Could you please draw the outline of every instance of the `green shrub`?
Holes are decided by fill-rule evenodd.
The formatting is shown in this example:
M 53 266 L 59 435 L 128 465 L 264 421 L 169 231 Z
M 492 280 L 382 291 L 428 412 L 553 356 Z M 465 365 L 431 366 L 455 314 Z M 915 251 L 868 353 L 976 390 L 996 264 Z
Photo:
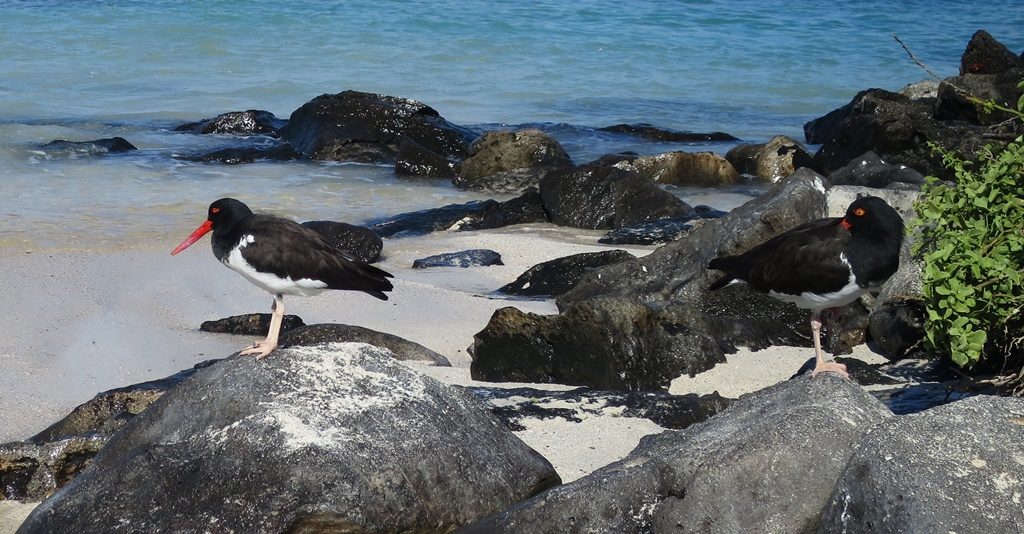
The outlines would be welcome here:
M 1004 366 L 1002 371 L 1014 374 L 1020 371 L 1024 326 L 1024 137 L 1020 137 L 1003 147 L 991 145 L 975 154 L 972 161 L 933 145 L 942 155 L 946 166 L 954 170 L 957 180 L 954 186 L 930 176 L 915 207 L 919 217 L 912 227 L 917 233 L 915 254 L 923 259 L 923 292 L 927 314 L 925 326 L 927 341 L 933 351 L 949 355 L 959 366 L 972 367 L 982 361 Z

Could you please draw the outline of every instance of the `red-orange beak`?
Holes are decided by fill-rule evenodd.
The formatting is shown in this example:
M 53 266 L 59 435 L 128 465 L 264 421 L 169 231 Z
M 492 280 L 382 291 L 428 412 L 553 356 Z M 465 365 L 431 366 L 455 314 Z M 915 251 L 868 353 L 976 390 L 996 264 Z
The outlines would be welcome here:
M 212 222 L 208 220 L 203 223 L 171 252 L 171 256 L 175 255 L 193 244 L 212 229 Z
M 853 227 L 852 226 L 844 217 L 839 223 L 844 229 L 849 230 Z

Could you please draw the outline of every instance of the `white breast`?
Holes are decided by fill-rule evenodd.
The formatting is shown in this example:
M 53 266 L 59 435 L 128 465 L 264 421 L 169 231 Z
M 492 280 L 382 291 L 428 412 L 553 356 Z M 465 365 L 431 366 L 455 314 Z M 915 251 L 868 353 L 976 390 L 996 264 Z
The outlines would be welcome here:
M 327 284 L 323 281 L 304 278 L 297 280 L 293 280 L 289 277 L 280 277 L 275 274 L 260 272 L 245 260 L 241 251 L 247 245 L 256 242 L 253 235 L 243 235 L 236 247 L 232 248 L 228 255 L 222 262 L 228 267 L 237 272 L 255 285 L 273 294 L 307 296 L 316 295 L 326 289 Z

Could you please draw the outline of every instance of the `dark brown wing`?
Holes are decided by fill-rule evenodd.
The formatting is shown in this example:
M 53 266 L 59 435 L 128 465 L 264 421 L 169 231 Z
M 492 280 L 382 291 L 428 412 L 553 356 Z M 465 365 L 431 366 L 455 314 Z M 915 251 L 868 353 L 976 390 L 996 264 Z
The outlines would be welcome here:
M 709 264 L 709 268 L 723 270 L 726 274 L 712 285 L 712 289 L 717 289 L 732 280 L 746 281 L 753 289 L 764 292 L 772 291 L 790 294 L 799 294 L 803 292 L 826 293 L 837 290 L 849 281 L 849 267 L 841 262 L 841 255 L 850 239 L 850 233 L 839 225 L 841 218 L 830 218 L 810 222 L 790 230 L 763 243 L 740 255 L 717 258 Z
M 358 261 L 326 241 L 317 233 L 289 220 L 259 215 L 255 215 L 246 219 L 242 234 L 252 234 L 255 240 L 242 249 L 243 256 L 257 270 L 296 280 L 304 278 L 323 281 L 330 289 L 362 291 L 382 300 L 388 300 L 385 292 L 394 289 L 389 279 L 392 275 L 378 268 Z

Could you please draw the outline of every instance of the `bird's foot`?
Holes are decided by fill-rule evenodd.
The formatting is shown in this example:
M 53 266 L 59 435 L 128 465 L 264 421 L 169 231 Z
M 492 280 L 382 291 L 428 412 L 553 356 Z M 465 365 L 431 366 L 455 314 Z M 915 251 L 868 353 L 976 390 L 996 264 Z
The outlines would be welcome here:
M 812 378 L 813 378 L 822 373 L 834 373 L 848 379 L 850 378 L 845 365 L 837 362 L 821 362 L 812 370 Z
M 242 350 L 239 354 L 244 355 L 255 355 L 255 360 L 259 360 L 270 354 L 277 346 L 277 344 L 272 344 L 264 340 L 255 342 L 252 346 Z

